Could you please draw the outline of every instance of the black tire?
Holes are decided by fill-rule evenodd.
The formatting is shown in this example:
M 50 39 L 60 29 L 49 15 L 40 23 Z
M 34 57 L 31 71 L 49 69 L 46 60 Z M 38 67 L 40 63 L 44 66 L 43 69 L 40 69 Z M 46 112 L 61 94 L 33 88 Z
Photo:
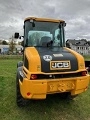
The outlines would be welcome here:
M 69 100 L 73 100 L 79 95 L 73 95 L 73 97 L 70 93 L 67 98 Z
M 64 92 L 66 93 L 61 93 L 60 97 L 63 99 L 68 100 L 74 100 L 74 98 L 75 98 L 79 95 L 75 95 L 73 96 L 68 92 Z
M 18 72 L 17 71 L 16 80 L 16 102 L 19 107 L 22 107 L 27 105 L 28 101 L 28 100 L 23 98 L 20 92 L 19 82 L 19 78 L 20 76 Z
M 23 61 L 19 61 L 17 64 L 17 68 L 23 66 Z

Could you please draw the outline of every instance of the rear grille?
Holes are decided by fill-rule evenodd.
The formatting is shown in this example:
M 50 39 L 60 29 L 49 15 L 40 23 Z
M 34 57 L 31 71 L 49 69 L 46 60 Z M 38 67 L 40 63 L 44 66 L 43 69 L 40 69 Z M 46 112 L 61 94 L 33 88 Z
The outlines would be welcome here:
M 53 74 L 47 75 L 41 74 L 37 74 L 37 79 L 54 79 L 57 78 L 55 79 L 64 78 L 69 78 L 74 77 L 72 78 L 77 77 L 81 77 L 82 76 L 82 72 L 77 72 L 79 73 L 74 73 L 62 74 Z

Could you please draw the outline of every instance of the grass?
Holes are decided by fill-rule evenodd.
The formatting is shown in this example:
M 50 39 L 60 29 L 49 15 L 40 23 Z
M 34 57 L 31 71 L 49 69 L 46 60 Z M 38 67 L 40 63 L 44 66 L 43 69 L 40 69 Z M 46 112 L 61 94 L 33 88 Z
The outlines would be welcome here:
M 0 55 L 0 59 L 20 59 L 22 56 L 23 55 Z
M 16 66 L 17 62 L 21 60 L 21 58 L 18 58 L 14 59 L 0 59 L 0 120 L 81 120 L 79 119 L 86 120 L 90 120 L 90 88 L 85 92 L 81 94 L 77 97 L 76 96 L 75 100 L 70 102 L 70 101 L 60 99 L 60 97 L 58 94 L 52 95 L 47 96 L 47 99 L 38 101 L 31 101 L 28 106 L 21 108 L 17 107 L 15 99 L 16 99 L 15 82 L 16 70 Z
M 90 61 L 90 55 L 84 55 L 85 60 Z

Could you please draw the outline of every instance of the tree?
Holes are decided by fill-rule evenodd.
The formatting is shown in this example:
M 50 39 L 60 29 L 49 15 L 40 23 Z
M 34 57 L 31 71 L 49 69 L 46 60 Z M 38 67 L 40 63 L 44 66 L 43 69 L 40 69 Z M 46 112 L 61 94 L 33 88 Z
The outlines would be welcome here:
M 90 41 L 86 42 L 89 44 L 90 47 Z
M 12 54 L 15 48 L 15 46 L 14 37 L 12 36 L 9 46 L 9 49 Z
M 8 43 L 4 40 L 3 42 L 2 40 L 2 45 L 8 45 Z
M 21 43 L 21 46 L 24 46 L 24 39 Z

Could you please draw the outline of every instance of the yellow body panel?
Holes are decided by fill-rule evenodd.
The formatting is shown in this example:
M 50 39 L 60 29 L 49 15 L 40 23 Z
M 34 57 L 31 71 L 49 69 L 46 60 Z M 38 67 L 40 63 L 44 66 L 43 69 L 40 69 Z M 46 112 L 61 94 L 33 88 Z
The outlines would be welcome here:
M 22 95 L 24 98 L 33 99 L 45 99 L 47 94 L 59 93 L 66 92 L 70 92 L 72 96 L 75 95 L 79 94 L 87 90 L 89 83 L 90 77 L 88 73 L 87 74 L 86 76 L 78 77 L 66 78 L 50 79 L 46 79 L 30 80 L 31 73 L 32 74 L 46 74 L 44 75 L 56 74 L 77 73 L 82 71 L 86 71 L 84 62 L 84 58 L 81 55 L 74 51 L 70 49 L 66 48 L 64 49 L 66 49 L 72 53 L 77 59 L 78 63 L 78 70 L 74 71 L 64 72 L 57 72 L 49 73 L 45 73 L 41 71 L 41 64 L 40 57 L 37 50 L 36 51 L 35 47 L 29 47 L 25 49 L 24 56 L 26 56 L 28 61 L 28 70 L 24 65 L 23 68 L 23 72 L 25 76 L 25 77 L 22 82 L 19 80 L 20 87 L 20 91 Z M 29 93 L 30 95 L 27 94 Z
M 83 69 L 81 70 L 85 69 L 85 65 L 83 56 L 78 53 L 75 51 L 65 47 L 65 49 L 66 49 L 72 53 L 77 59 L 78 63 L 78 69 L 80 70 Z
M 36 51 L 35 47 L 30 47 L 25 50 L 25 54 L 30 64 L 29 65 L 29 71 L 32 72 L 40 72 L 41 70 L 41 66 L 40 57 L 37 50 Z
M 41 72 L 41 64 L 40 57 L 37 50 L 36 51 L 35 47 L 29 47 L 25 49 L 24 56 L 26 56 L 28 60 L 29 65 L 28 70 L 23 66 L 23 70 L 25 71 L 23 71 L 25 75 L 28 79 L 30 79 L 30 75 L 33 74 L 46 74 L 47 75 L 51 73 L 45 73 Z M 75 73 L 82 71 L 86 71 L 85 66 L 84 59 L 81 55 L 74 51 L 70 49 L 65 47 L 65 49 L 66 49 L 72 53 L 74 56 L 75 54 L 76 59 L 77 57 L 78 65 L 78 70 L 76 71 L 64 72 L 66 71 L 62 72 L 55 72 L 51 74 L 61 74 L 72 73 L 70 74 Z M 51 62 L 52 62 L 51 60 L 50 64 Z M 50 65 L 51 68 L 51 64 Z
M 89 83 L 89 75 L 86 76 L 73 78 L 54 79 L 54 80 L 45 79 L 41 80 L 28 80 L 27 78 L 23 79 L 23 83 L 22 81 L 21 83 L 19 79 L 20 87 L 20 89 L 21 93 L 24 98 L 33 99 L 45 99 L 47 94 L 58 93 L 65 92 L 69 92 L 72 94 L 70 95 L 75 95 L 83 92 L 86 91 Z M 27 94 L 29 91 L 30 95 L 28 96 Z

